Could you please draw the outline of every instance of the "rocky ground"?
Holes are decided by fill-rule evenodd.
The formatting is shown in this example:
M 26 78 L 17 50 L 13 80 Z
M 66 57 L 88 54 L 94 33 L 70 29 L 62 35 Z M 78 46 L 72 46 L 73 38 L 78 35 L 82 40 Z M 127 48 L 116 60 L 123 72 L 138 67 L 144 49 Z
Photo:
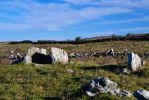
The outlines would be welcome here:
M 148 56 L 149 52 L 149 42 L 145 41 L 117 41 L 115 42 L 110 42 L 92 43 L 76 45 L 60 44 L 33 45 L 31 44 L 15 44 L 11 45 L 7 44 L 0 44 L 0 99 L 7 100 L 54 100 L 100 100 L 98 99 L 105 100 L 136 100 L 135 96 L 127 97 L 121 97 L 117 95 L 113 95 L 109 93 L 100 93 L 93 97 L 87 96 L 81 88 L 85 84 L 89 83 L 92 80 L 98 77 L 106 77 L 110 80 L 116 83 L 118 88 L 122 90 L 126 90 L 132 94 L 134 91 L 144 89 L 149 91 L 149 62 L 148 64 L 149 58 Z M 11 53 L 9 52 L 14 51 L 14 56 L 19 52 L 23 57 L 27 52 L 28 48 L 33 47 L 33 46 L 41 48 L 47 49 L 49 54 L 51 47 L 55 47 L 62 48 L 67 52 L 69 56 L 73 53 L 78 54 L 74 57 L 69 57 L 69 63 L 67 64 L 26 64 L 22 63 L 13 65 L 7 65 L 12 63 L 8 58 Z M 105 56 L 104 53 L 111 48 L 113 48 L 114 52 L 119 53 L 123 53 L 126 49 L 130 52 L 133 52 L 139 55 L 142 59 L 146 61 L 145 65 L 144 65 L 138 70 L 129 74 L 123 73 L 123 68 L 128 68 L 128 60 L 127 56 Z M 99 55 L 94 56 L 92 55 L 96 53 Z

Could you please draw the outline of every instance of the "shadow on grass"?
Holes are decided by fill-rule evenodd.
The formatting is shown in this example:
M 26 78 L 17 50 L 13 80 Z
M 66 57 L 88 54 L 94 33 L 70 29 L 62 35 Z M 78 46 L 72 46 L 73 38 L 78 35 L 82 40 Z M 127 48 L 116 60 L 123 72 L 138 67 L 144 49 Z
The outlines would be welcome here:
M 77 99 L 82 98 L 83 95 L 85 95 L 83 91 L 80 89 L 76 90 L 78 91 L 70 91 L 64 92 L 64 96 L 63 94 L 64 100 L 79 100 Z
M 135 72 L 133 72 L 133 74 L 138 76 L 139 77 L 143 77 L 148 78 L 149 74 L 149 68 L 144 68 L 146 69 L 142 69 Z
M 120 65 L 105 65 L 101 66 L 97 66 L 99 67 L 95 66 L 91 66 L 83 67 L 85 66 L 81 67 L 78 67 L 82 70 L 86 70 L 84 71 L 91 70 L 103 70 L 112 72 L 116 74 L 118 74 L 122 73 L 123 68 L 126 68 L 126 66 Z
M 43 100 L 63 100 L 61 98 L 55 97 L 43 97 Z

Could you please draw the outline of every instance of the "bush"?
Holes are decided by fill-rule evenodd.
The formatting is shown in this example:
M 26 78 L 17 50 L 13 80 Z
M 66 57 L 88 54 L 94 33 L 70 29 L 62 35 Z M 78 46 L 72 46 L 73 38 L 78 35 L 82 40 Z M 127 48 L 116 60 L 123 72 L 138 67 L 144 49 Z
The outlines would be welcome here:
M 112 40 L 123 40 L 125 38 L 123 36 L 112 34 Z
M 135 37 L 135 35 L 130 33 L 129 32 L 126 36 L 127 38 L 129 37 L 133 38 L 131 37 Z
M 75 41 L 77 42 L 81 40 L 81 37 L 76 37 Z

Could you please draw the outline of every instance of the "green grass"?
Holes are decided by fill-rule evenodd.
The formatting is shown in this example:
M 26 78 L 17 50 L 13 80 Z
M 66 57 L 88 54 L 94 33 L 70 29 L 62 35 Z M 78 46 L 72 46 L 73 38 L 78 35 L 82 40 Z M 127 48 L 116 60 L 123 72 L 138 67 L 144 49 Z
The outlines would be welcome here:
M 52 65 L 34 66 L 33 64 L 27 65 L 23 64 L 13 65 L 0 65 L 0 100 L 135 100 L 135 97 L 127 98 L 122 98 L 108 94 L 100 94 L 95 97 L 91 98 L 81 93 L 80 87 L 91 80 L 99 76 L 103 77 L 107 77 L 111 80 L 117 82 L 119 88 L 127 90 L 132 93 L 138 89 L 145 89 L 149 90 L 149 64 L 147 63 L 144 68 L 137 72 L 127 75 L 122 74 L 121 70 L 123 67 L 127 67 L 127 57 L 123 58 L 116 57 L 112 58 L 107 58 L 101 57 L 95 58 L 90 56 L 87 61 L 85 61 L 78 59 L 69 59 L 75 63 L 73 64 L 65 64 L 67 65 L 60 64 Z M 149 48 L 149 43 L 144 41 L 140 42 L 136 42 L 128 41 L 125 42 L 121 41 L 118 41 L 110 43 L 112 42 L 82 44 L 80 45 L 62 45 L 58 44 L 34 45 L 38 47 L 47 48 L 49 52 L 51 46 L 63 48 L 68 52 L 88 52 L 92 51 L 103 52 L 109 48 L 113 48 L 117 51 L 123 51 L 126 47 L 129 51 L 133 51 L 139 54 L 142 54 L 149 51 L 148 46 Z M 19 51 L 24 55 L 28 48 L 33 45 L 29 44 L 20 44 L 16 45 L 0 45 L 0 55 L 4 55 L 1 51 L 8 50 L 15 50 L 19 49 Z M 67 72 L 68 68 L 74 70 L 74 73 Z
M 85 67 L 86 65 L 87 64 L 63 65 L 59 64 L 55 65 L 47 65 L 36 67 L 32 65 L 28 65 L 20 64 L 21 65 L 1 66 L 0 67 L 0 99 L 9 100 L 13 100 L 11 99 L 18 100 L 25 100 L 23 99 L 30 100 L 46 100 L 46 98 L 52 98 L 66 100 L 66 99 L 71 100 L 74 98 L 78 100 L 87 100 L 90 98 L 84 95 L 80 96 L 76 95 L 80 90 L 80 87 L 84 84 L 93 79 L 99 76 L 109 77 L 112 80 L 118 83 L 119 88 L 124 89 L 125 89 L 131 92 L 131 93 L 137 89 L 148 89 L 149 79 L 146 78 L 142 76 L 138 76 L 134 74 L 130 75 L 123 75 L 123 74 L 110 71 L 110 66 L 109 64 L 109 70 L 105 70 L 108 68 L 106 65 L 106 69 L 102 68 L 100 70 L 100 66 L 89 66 Z M 123 100 L 124 98 L 123 99 L 116 96 L 112 96 L 109 94 L 104 94 L 100 95 L 97 95 L 99 96 L 93 98 L 93 100 L 98 100 L 99 98 L 103 100 Z M 72 73 L 67 72 L 67 69 L 72 69 L 76 72 Z M 133 97 L 131 98 L 125 99 L 127 100 L 134 100 Z M 114 66 L 117 67 L 119 66 Z

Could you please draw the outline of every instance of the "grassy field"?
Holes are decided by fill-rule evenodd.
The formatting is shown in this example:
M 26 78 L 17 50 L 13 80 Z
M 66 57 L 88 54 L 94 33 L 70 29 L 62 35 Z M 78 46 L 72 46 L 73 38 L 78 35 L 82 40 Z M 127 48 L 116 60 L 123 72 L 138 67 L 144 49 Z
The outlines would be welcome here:
M 127 57 L 122 58 L 118 57 L 89 57 L 85 58 L 70 59 L 70 63 L 65 65 L 61 64 L 51 65 L 36 66 L 33 64 L 27 65 L 23 64 L 13 65 L 0 65 L 0 100 L 135 100 L 135 97 L 127 98 L 120 98 L 116 96 L 113 96 L 109 94 L 102 94 L 95 96 L 97 97 L 90 98 L 85 95 L 81 94 L 80 87 L 84 84 L 93 79 L 99 76 L 103 77 L 107 77 L 111 80 L 117 82 L 119 88 L 127 90 L 132 93 L 138 89 L 144 89 L 149 90 L 149 67 L 148 58 L 144 58 L 147 63 L 142 68 L 142 69 L 137 72 L 133 73 L 129 75 L 124 75 L 121 70 L 123 67 L 127 67 Z M 105 52 L 107 49 L 112 48 L 116 51 L 122 52 L 127 48 L 129 52 L 130 50 L 142 56 L 145 53 L 149 53 L 149 42 L 145 41 L 138 42 L 136 41 L 115 41 L 109 42 L 93 43 L 76 45 L 66 44 L 49 44 L 43 45 L 21 44 L 14 45 L 4 44 L 0 44 L 0 56 L 4 56 L 8 55 L 8 51 L 13 50 L 16 52 L 20 52 L 23 56 L 26 53 L 28 48 L 32 46 L 40 47 L 41 48 L 46 48 L 49 52 L 51 47 L 57 47 L 62 48 L 68 52 L 68 53 L 73 52 L 85 52 L 90 53 L 94 51 L 101 53 Z M 68 68 L 75 71 L 72 73 L 68 72 Z

